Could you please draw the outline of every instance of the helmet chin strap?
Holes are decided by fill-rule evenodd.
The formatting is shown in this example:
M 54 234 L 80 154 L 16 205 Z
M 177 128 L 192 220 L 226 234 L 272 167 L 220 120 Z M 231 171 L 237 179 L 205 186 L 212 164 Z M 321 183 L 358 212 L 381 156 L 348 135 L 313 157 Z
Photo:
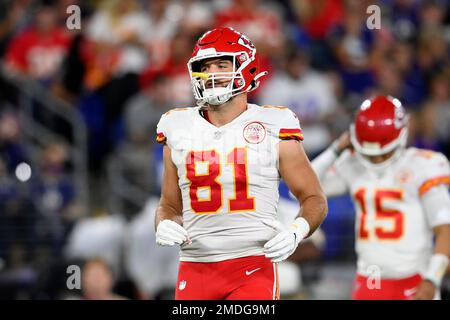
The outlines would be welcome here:
M 380 163 L 374 163 L 370 161 L 367 157 L 362 154 L 358 152 L 355 152 L 356 157 L 360 163 L 370 171 L 374 172 L 375 174 L 380 175 L 384 173 L 386 169 L 398 160 L 405 149 L 403 146 L 398 146 L 395 150 L 391 157 L 387 159 Z
M 224 87 L 218 87 L 216 88 L 209 88 L 204 90 L 204 94 L 205 102 L 211 105 L 220 105 L 225 103 L 231 99 L 232 95 L 231 91 L 228 88 Z

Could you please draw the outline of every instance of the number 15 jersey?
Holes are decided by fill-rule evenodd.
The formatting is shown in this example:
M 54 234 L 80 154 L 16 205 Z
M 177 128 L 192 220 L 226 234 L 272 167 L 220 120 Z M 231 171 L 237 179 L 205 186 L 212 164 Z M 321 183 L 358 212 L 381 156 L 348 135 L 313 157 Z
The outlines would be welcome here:
M 380 272 L 382 278 L 403 278 L 426 270 L 429 259 L 433 251 L 433 235 L 432 228 L 439 225 L 450 223 L 450 217 L 447 213 L 435 212 L 424 207 L 423 197 L 435 187 L 450 184 L 450 170 L 448 161 L 443 154 L 416 148 L 407 148 L 402 154 L 398 160 L 389 166 L 380 174 L 376 174 L 363 166 L 354 154 L 346 152 L 336 161 L 331 173 L 343 181 L 352 195 L 356 209 L 356 251 L 358 256 L 357 267 L 358 273 L 365 276 L 370 276 L 376 271 Z
M 263 255 L 263 245 L 274 236 L 275 231 L 261 222 L 262 219 L 276 219 L 277 206 L 279 197 L 278 188 L 280 177 L 278 169 L 278 143 L 285 139 L 303 140 L 299 122 L 294 113 L 287 108 L 249 104 L 247 109 L 230 123 L 217 128 L 201 115 L 200 107 L 173 109 L 162 116 L 157 128 L 157 141 L 168 145 L 171 151 L 172 162 L 176 164 L 183 205 L 183 225 L 193 243 L 182 245 L 180 261 L 213 262 L 253 255 Z

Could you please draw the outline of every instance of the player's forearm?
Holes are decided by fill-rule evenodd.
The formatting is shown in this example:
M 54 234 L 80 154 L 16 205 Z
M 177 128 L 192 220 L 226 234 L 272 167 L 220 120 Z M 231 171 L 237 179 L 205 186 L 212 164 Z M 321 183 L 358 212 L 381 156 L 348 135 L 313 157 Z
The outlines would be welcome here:
M 182 214 L 181 210 L 178 209 L 173 206 L 167 205 L 169 204 L 160 203 L 160 204 L 156 210 L 155 217 L 155 229 L 157 228 L 159 223 L 164 220 L 171 220 L 181 225 L 183 224 L 182 218 Z
M 433 228 L 436 238 L 434 252 L 428 264 L 427 269 L 423 275 L 425 279 L 430 281 L 434 284 L 436 288 L 439 288 L 446 271 L 449 264 L 450 246 L 450 224 L 443 224 L 445 225 L 440 225 Z
M 445 255 L 450 258 L 450 224 L 445 224 L 447 225 L 441 225 L 437 227 L 434 228 L 434 232 L 436 236 L 435 238 L 435 242 L 434 253 L 437 254 L 441 254 Z
M 307 236 L 308 237 L 321 225 L 327 215 L 328 209 L 326 198 L 324 195 L 312 195 L 307 197 L 301 201 L 301 207 L 299 217 L 303 217 L 309 224 L 310 230 Z

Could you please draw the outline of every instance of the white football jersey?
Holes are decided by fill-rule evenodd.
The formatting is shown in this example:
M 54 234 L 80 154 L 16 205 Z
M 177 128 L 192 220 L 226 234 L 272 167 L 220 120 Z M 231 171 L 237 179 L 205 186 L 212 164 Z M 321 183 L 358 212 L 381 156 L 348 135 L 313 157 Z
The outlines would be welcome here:
M 249 108 L 228 124 L 217 128 L 202 116 L 198 107 L 171 110 L 162 116 L 157 129 L 157 142 L 165 142 L 170 147 L 172 160 L 177 168 L 183 204 L 183 225 L 193 243 L 181 246 L 181 261 L 212 262 L 252 255 L 263 255 L 263 245 L 275 235 L 275 231 L 261 222 L 261 219 L 276 219 L 279 180 L 277 144 L 283 139 L 303 140 L 298 118 L 287 108 L 249 104 Z
M 423 207 L 421 199 L 424 194 L 433 187 L 445 183 L 450 183 L 450 171 L 448 161 L 444 155 L 431 151 L 414 148 L 407 148 L 397 161 L 393 163 L 379 175 L 363 166 L 356 156 L 348 151 L 344 152 L 331 169 L 346 185 L 355 203 L 356 215 L 356 252 L 358 257 L 357 268 L 358 273 L 368 276 L 380 271 L 382 278 L 401 278 L 425 271 L 430 257 L 433 251 L 433 227 L 442 224 L 450 223 L 450 217 L 433 214 L 427 214 Z

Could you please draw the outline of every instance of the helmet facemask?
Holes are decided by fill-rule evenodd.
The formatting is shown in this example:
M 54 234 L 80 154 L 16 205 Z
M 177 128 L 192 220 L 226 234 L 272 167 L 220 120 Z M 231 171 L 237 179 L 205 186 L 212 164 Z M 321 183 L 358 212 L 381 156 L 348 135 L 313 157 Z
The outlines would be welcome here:
M 363 166 L 372 171 L 378 174 L 382 174 L 388 167 L 399 159 L 407 144 L 408 128 L 404 127 L 401 131 L 397 139 L 388 144 L 381 148 L 375 143 L 365 143 L 361 144 L 356 137 L 355 128 L 353 123 L 350 128 L 350 136 L 351 142 L 356 152 L 355 153 L 358 160 Z M 369 157 L 374 156 L 381 156 L 387 154 L 394 151 L 392 155 L 387 159 L 379 163 L 375 163 L 370 161 Z
M 247 85 L 241 71 L 252 61 L 246 52 L 239 52 L 237 53 L 231 53 L 223 54 L 217 53 L 203 56 L 191 59 L 188 63 L 188 67 L 191 79 L 191 82 L 195 98 L 200 105 L 206 104 L 215 105 L 220 105 L 227 102 L 233 97 L 241 93 L 249 91 L 253 89 L 251 85 L 247 90 L 243 90 Z M 202 60 L 214 58 L 220 58 L 225 57 L 229 58 L 232 63 L 232 72 L 220 72 L 208 73 L 200 72 L 200 65 Z M 219 83 L 224 80 L 229 82 L 225 87 Z M 210 83 L 212 87 L 208 87 Z

